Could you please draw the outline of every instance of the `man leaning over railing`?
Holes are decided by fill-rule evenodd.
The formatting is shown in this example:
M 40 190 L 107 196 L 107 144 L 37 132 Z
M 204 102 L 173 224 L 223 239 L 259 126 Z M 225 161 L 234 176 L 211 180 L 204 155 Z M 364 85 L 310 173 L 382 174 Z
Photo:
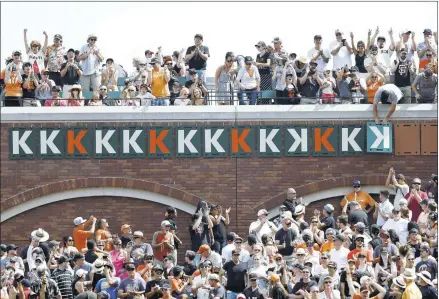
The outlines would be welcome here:
M 384 104 L 389 104 L 391 105 L 387 116 L 383 119 L 382 123 L 384 124 L 388 123 L 389 119 L 396 109 L 397 104 L 404 96 L 400 89 L 396 85 L 392 84 L 386 84 L 378 89 L 376 93 L 374 98 L 373 109 L 374 117 L 376 124 L 380 124 L 377 108 L 379 103 Z

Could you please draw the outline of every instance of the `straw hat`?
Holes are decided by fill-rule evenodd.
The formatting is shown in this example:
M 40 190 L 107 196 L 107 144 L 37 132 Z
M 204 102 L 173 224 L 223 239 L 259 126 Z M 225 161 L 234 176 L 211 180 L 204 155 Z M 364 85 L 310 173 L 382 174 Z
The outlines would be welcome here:
M 49 238 L 49 234 L 41 228 L 38 228 L 38 229 L 32 232 L 31 235 L 34 238 L 38 239 L 39 242 L 44 242 L 48 240 Z
M 68 91 L 70 92 L 74 89 L 76 89 L 80 91 L 82 91 L 82 89 L 81 85 L 77 84 L 73 85 Z

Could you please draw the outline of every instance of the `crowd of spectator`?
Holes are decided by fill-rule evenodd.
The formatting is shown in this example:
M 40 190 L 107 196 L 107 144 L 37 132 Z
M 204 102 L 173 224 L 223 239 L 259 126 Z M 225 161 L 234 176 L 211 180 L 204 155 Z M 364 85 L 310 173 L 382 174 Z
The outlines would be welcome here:
M 30 244 L 19 251 L 15 244 L 1 245 L 1 299 L 89 299 L 146 298 L 185 299 L 189 298 L 208 299 L 285 299 L 289 298 L 324 299 L 384 299 L 437 299 L 438 176 L 434 174 L 424 187 L 419 178 L 414 178 L 409 187 L 404 176 L 391 168 L 385 186 L 395 190 L 395 197 L 391 198 L 388 189 L 381 190 L 377 202 L 366 192 L 361 189 L 361 181 L 353 181 L 353 190 L 340 201 L 341 211 L 326 203 L 321 210 L 314 210 L 311 217 L 307 218 L 305 200 L 297 195 L 293 187 L 287 190 L 286 199 L 280 207 L 278 216 L 270 220 L 268 211 L 260 209 L 249 227 L 249 235 L 244 238 L 229 230 L 231 209 L 200 201 L 188 227 L 191 243 L 190 249 L 184 253 L 184 260 L 178 260 L 178 251 L 182 249 L 181 235 L 186 232 L 177 229 L 178 214 L 175 208 L 168 207 L 158 230 L 151 236 L 145 236 L 139 227 L 134 233 L 130 224 L 123 224 L 118 235 L 106 219 L 76 217 L 73 221 L 74 228 L 71 236 L 64 237 L 62 241 L 49 240 L 49 233 L 40 227 L 30 234 Z
M 395 40 L 393 30 L 387 31 L 391 41 L 389 43 L 377 27 L 374 34 L 369 30 L 366 41 L 356 41 L 352 32 L 348 36 L 338 29 L 328 49 L 322 46 L 322 35 L 314 35 L 314 46 L 304 56 L 284 50 L 280 37 L 274 37 L 271 46 L 260 40 L 255 46 L 258 53 L 255 59 L 247 55 L 236 55 L 232 52 L 226 52 L 224 64 L 217 68 L 214 79 L 214 89 L 208 90 L 206 83 L 206 68 L 210 55 L 209 48 L 203 44 L 203 34 L 194 35 L 194 45 L 168 55 L 163 55 L 161 47 L 155 52 L 146 49 L 144 58 L 133 58 L 134 71 L 129 75 L 122 66 L 110 58 L 105 59 L 94 34 L 88 36 L 87 43 L 78 50 L 64 48 L 63 37 L 56 33 L 50 46 L 46 31 L 44 44 L 34 40 L 29 43 L 27 39 L 27 29 L 23 30 L 26 54 L 16 49 L 6 60 L 6 66 L 1 75 L 5 106 L 62 106 L 107 105 L 111 106 L 188 105 L 205 105 L 208 94 L 219 105 L 233 105 L 236 90 L 240 105 L 273 104 L 390 103 L 432 103 L 437 101 L 437 32 L 433 33 L 431 29 L 424 29 L 422 42 L 415 42 L 415 32 L 405 28 L 399 35 L 399 39 Z M 389 91 L 392 96 L 389 100 Z

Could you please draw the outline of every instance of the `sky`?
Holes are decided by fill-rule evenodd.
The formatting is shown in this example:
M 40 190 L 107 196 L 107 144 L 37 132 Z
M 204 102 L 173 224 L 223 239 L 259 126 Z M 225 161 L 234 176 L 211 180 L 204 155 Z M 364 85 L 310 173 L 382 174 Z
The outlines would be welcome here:
M 51 2 L 25 3 L 1 2 L 1 53 L 2 63 L 16 48 L 24 52 L 23 29 L 28 28 L 28 40 L 39 40 L 42 44 L 44 40 L 43 30 L 49 34 L 49 45 L 53 40 L 53 36 L 58 33 L 63 36 L 66 50 L 70 48 L 78 49 L 85 44 L 89 34 L 96 34 L 98 38 L 97 44 L 106 59 L 112 57 L 116 63 L 122 64 L 129 73 L 133 70 L 132 61 L 133 57 L 144 57 L 145 49 L 156 51 L 160 45 L 165 55 L 193 45 L 194 34 L 201 33 L 204 37 L 204 45 L 209 47 L 211 56 L 207 64 L 207 76 L 213 76 L 215 71 L 223 62 L 227 51 L 256 57 L 257 52 L 254 46 L 258 41 L 265 41 L 268 45 L 277 35 L 282 39 L 285 50 L 290 53 L 294 52 L 303 57 L 313 46 L 313 35 L 322 34 L 324 47 L 336 38 L 334 32 L 337 28 L 344 32 L 349 41 L 349 33 L 353 31 L 356 41 L 360 40 L 366 41 L 368 29 L 380 28 L 380 35 L 384 35 L 388 40 L 388 30 L 392 27 L 397 41 L 399 32 L 406 28 L 416 32 L 415 39 L 419 43 L 423 38 L 422 31 L 427 28 L 437 31 L 438 2 L 311 2 L 279 2 L 275 3 L 261 2 L 210 2 L 181 2 L 177 3 L 149 2 L 126 3 L 120 2 L 81 2 L 73 3 Z

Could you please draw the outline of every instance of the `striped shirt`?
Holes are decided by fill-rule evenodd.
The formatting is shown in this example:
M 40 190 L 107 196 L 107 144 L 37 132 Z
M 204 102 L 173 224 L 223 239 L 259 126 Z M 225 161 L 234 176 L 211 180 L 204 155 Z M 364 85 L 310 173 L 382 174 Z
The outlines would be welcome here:
M 73 293 L 72 289 L 73 277 L 71 271 L 67 270 L 55 269 L 53 272 L 52 277 L 53 279 L 57 284 L 63 299 L 73 299 Z

